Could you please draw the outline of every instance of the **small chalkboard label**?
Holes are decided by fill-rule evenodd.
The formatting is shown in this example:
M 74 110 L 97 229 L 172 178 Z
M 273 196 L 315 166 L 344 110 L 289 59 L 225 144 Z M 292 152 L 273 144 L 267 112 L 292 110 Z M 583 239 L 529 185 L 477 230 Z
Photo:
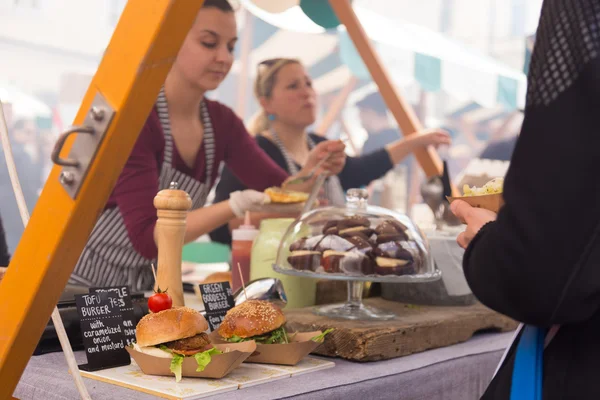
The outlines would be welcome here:
M 135 335 L 135 330 L 136 324 L 134 311 L 129 289 L 126 285 L 119 287 L 90 288 L 89 293 L 97 293 L 106 292 L 115 293 L 119 299 L 119 306 L 123 321 L 123 331 L 126 341 L 126 346 L 134 343 L 136 338 Z
M 211 331 L 215 331 L 221 324 L 228 310 L 234 307 L 235 304 L 229 282 L 219 282 L 199 285 L 206 313 L 206 318 L 209 324 Z
M 123 326 L 123 320 L 120 310 L 120 305 L 122 301 L 115 292 L 100 292 L 87 294 L 75 295 L 75 301 L 80 320 L 80 325 L 88 364 L 78 366 L 81 370 L 93 371 L 130 364 L 130 357 L 125 349 L 126 343 Z

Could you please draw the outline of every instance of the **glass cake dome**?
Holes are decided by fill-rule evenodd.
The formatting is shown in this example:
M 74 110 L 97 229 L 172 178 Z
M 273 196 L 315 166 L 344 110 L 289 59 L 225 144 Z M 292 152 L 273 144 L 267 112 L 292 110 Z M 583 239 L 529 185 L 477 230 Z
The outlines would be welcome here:
M 390 319 L 395 315 L 367 308 L 361 301 L 363 282 L 423 282 L 436 280 L 441 277 L 441 273 L 435 266 L 426 238 L 415 224 L 405 215 L 384 208 L 367 205 L 367 190 L 359 189 L 350 189 L 347 193 L 347 202 L 345 207 L 327 207 L 315 209 L 299 217 L 288 229 L 280 243 L 274 270 L 284 274 L 321 279 L 349 280 L 348 291 L 349 295 L 347 304 L 321 307 L 315 310 L 316 314 L 352 319 Z

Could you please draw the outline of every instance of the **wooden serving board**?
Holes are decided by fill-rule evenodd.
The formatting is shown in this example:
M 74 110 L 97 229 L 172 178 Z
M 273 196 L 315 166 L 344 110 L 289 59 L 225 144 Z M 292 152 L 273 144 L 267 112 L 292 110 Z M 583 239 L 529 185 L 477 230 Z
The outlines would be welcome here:
M 313 354 L 336 357 L 363 362 L 390 359 L 427 350 L 451 345 L 466 341 L 479 331 L 510 331 L 516 329 L 518 323 L 507 317 L 492 311 L 479 303 L 469 306 L 449 307 L 412 305 L 388 301 L 378 298 L 364 299 L 365 304 L 395 313 L 398 317 L 394 320 L 382 321 L 357 321 L 328 318 L 314 314 L 311 307 L 285 311 L 288 331 L 305 331 L 324 330 L 328 328 L 336 329 L 326 337 L 324 344 L 316 349 Z
M 262 364 L 242 364 L 222 379 L 214 379 L 183 377 L 180 382 L 176 384 L 174 376 L 157 376 L 144 374 L 133 359 L 131 365 L 91 372 L 81 371 L 82 376 L 104 382 L 146 393 L 173 400 L 194 400 L 270 382 L 281 379 L 289 378 L 334 367 L 334 362 L 307 357 L 294 366 L 289 366 Z

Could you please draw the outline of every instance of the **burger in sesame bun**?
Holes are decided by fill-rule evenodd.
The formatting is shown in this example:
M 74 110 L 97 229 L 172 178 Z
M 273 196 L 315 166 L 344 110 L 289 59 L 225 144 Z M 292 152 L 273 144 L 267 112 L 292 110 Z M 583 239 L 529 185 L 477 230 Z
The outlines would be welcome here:
M 176 307 L 155 313 L 145 315 L 136 326 L 136 339 L 135 350 L 152 356 L 164 358 L 172 358 L 171 365 L 171 370 L 176 376 L 178 382 L 181 378 L 181 367 L 185 357 L 194 357 L 198 364 L 198 371 L 202 371 L 211 362 L 211 355 L 222 353 L 214 347 L 205 332 L 208 328 L 208 324 L 204 317 L 197 311 L 186 307 Z
M 234 343 L 253 340 L 262 344 L 274 344 L 289 343 L 286 331 L 283 326 L 286 321 L 286 319 L 280 308 L 270 302 L 261 300 L 248 300 L 229 310 L 226 315 L 218 330 L 219 335 L 226 340 Z

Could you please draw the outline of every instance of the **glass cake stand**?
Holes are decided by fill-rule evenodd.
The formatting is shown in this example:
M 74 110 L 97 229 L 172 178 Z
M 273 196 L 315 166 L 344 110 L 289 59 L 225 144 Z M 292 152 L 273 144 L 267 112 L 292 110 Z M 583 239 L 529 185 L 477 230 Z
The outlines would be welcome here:
M 328 207 L 316 209 L 301 216 L 290 226 L 280 242 L 276 261 L 273 265 L 273 270 L 282 274 L 306 278 L 347 281 L 348 290 L 347 301 L 342 304 L 318 306 L 313 309 L 316 314 L 334 318 L 357 320 L 387 320 L 397 317 L 393 313 L 365 305 L 362 300 L 364 282 L 409 283 L 431 282 L 441 278 L 441 271 L 435 267 L 426 238 L 416 225 L 405 215 L 384 208 L 367 205 L 367 191 L 360 189 L 350 189 L 347 194 L 347 203 L 345 207 Z

